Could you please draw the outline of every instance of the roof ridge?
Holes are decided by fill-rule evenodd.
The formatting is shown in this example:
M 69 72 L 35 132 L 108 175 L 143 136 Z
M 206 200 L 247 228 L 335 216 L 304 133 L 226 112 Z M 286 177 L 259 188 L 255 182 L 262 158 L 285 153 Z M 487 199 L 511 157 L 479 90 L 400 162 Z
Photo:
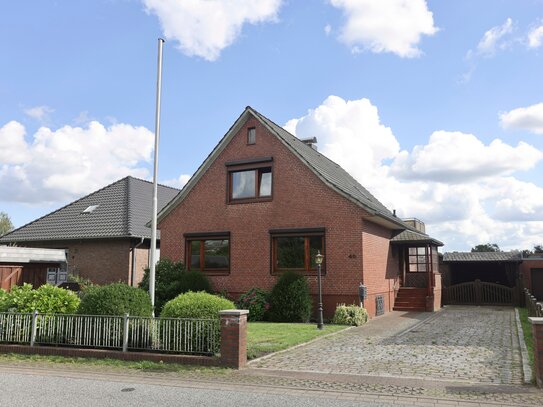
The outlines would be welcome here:
M 130 175 L 125 178 L 129 178 L 134 180 L 143 182 L 151 184 L 153 184 L 153 182 L 142 178 L 136 177 Z M 165 184 L 158 183 L 157 185 L 161 187 L 167 188 L 175 190 L 180 191 L 180 189 L 175 187 L 170 186 Z
M 65 205 L 42 216 L 7 233 L 1 236 L 0 238 L 5 238 L 21 229 L 29 226 L 39 221 L 60 211 L 71 206 L 104 190 L 130 177 L 131 176 L 126 176 L 105 186 L 99 189 L 81 197 Z

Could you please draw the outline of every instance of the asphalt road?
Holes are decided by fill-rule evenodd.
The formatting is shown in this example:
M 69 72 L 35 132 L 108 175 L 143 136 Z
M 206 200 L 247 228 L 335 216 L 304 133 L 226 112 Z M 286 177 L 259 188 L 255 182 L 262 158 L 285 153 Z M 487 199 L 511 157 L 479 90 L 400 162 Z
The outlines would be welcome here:
M 323 407 L 337 406 L 342 407 L 372 407 L 399 406 L 384 402 L 352 400 L 338 400 L 334 393 L 319 392 L 318 394 L 280 394 L 268 392 L 263 388 L 257 389 L 246 388 L 234 389 L 216 389 L 212 384 L 204 388 L 199 388 L 181 383 L 173 385 L 161 385 L 137 382 L 115 378 L 109 379 L 105 376 L 99 379 L 56 376 L 37 372 L 31 374 L 0 371 L 0 407 L 82 406 L 113 406 L 117 407 L 128 406 L 204 406 L 239 407 L 248 406 Z

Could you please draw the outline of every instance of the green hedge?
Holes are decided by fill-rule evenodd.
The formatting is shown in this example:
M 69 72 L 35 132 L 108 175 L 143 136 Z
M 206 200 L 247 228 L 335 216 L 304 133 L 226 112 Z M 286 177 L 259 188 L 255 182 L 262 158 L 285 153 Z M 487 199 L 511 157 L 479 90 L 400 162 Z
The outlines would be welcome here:
M 210 293 L 212 292 L 211 285 L 206 275 L 197 271 L 186 271 L 183 262 L 174 262 L 166 258 L 160 260 L 157 264 L 155 270 L 155 309 L 159 315 L 165 304 L 176 297 L 180 294 L 190 291 L 198 292 L 203 291 Z M 149 270 L 147 267 L 139 287 L 148 292 L 149 290 Z
M 166 303 L 160 316 L 172 318 L 188 318 L 215 319 L 219 318 L 218 311 L 229 309 L 236 309 L 235 304 L 229 300 L 221 297 L 204 292 L 187 292 Z
M 266 318 L 269 307 L 269 299 L 270 293 L 267 292 L 258 288 L 254 287 L 249 290 L 245 293 L 240 296 L 237 302 L 237 308 L 242 309 L 249 310 L 248 321 L 262 321 Z
M 308 322 L 311 315 L 311 300 L 308 282 L 304 276 L 294 272 L 285 272 L 279 278 L 270 295 L 270 302 L 269 319 L 274 322 Z
M 141 289 L 130 286 L 124 283 L 115 283 L 103 286 L 95 286 L 87 288 L 84 292 L 78 312 L 83 315 L 110 315 L 119 316 L 127 313 L 132 316 L 141 316 L 148 317 L 152 315 L 152 309 L 151 300 L 149 294 Z
M 31 284 L 25 284 L 22 286 L 14 286 L 9 293 L 0 292 L 0 311 L 10 311 L 24 313 L 30 313 L 35 310 L 43 314 L 71 314 L 76 312 L 80 303 L 80 299 L 74 292 L 47 284 L 41 286 L 37 289 L 33 289 Z

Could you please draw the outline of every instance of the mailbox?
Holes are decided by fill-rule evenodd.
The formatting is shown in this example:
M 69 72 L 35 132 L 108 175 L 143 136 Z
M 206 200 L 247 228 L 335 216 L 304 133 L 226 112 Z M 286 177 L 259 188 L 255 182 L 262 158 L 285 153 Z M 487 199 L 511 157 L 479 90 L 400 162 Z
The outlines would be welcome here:
M 358 288 L 358 293 L 361 304 L 367 297 L 367 287 L 361 283 L 360 284 Z

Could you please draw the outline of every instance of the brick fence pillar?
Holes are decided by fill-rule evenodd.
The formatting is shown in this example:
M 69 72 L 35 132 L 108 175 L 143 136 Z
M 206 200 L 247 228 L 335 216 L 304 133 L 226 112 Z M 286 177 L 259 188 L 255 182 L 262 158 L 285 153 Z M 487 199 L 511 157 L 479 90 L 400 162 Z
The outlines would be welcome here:
M 237 369 L 243 368 L 247 362 L 247 320 L 248 310 L 224 310 L 219 312 L 221 328 L 221 346 L 220 350 L 221 356 L 221 365 Z
M 543 317 L 530 317 L 529 319 L 532 325 L 533 333 L 534 350 L 535 366 L 535 372 L 536 382 L 539 387 L 543 387 Z

